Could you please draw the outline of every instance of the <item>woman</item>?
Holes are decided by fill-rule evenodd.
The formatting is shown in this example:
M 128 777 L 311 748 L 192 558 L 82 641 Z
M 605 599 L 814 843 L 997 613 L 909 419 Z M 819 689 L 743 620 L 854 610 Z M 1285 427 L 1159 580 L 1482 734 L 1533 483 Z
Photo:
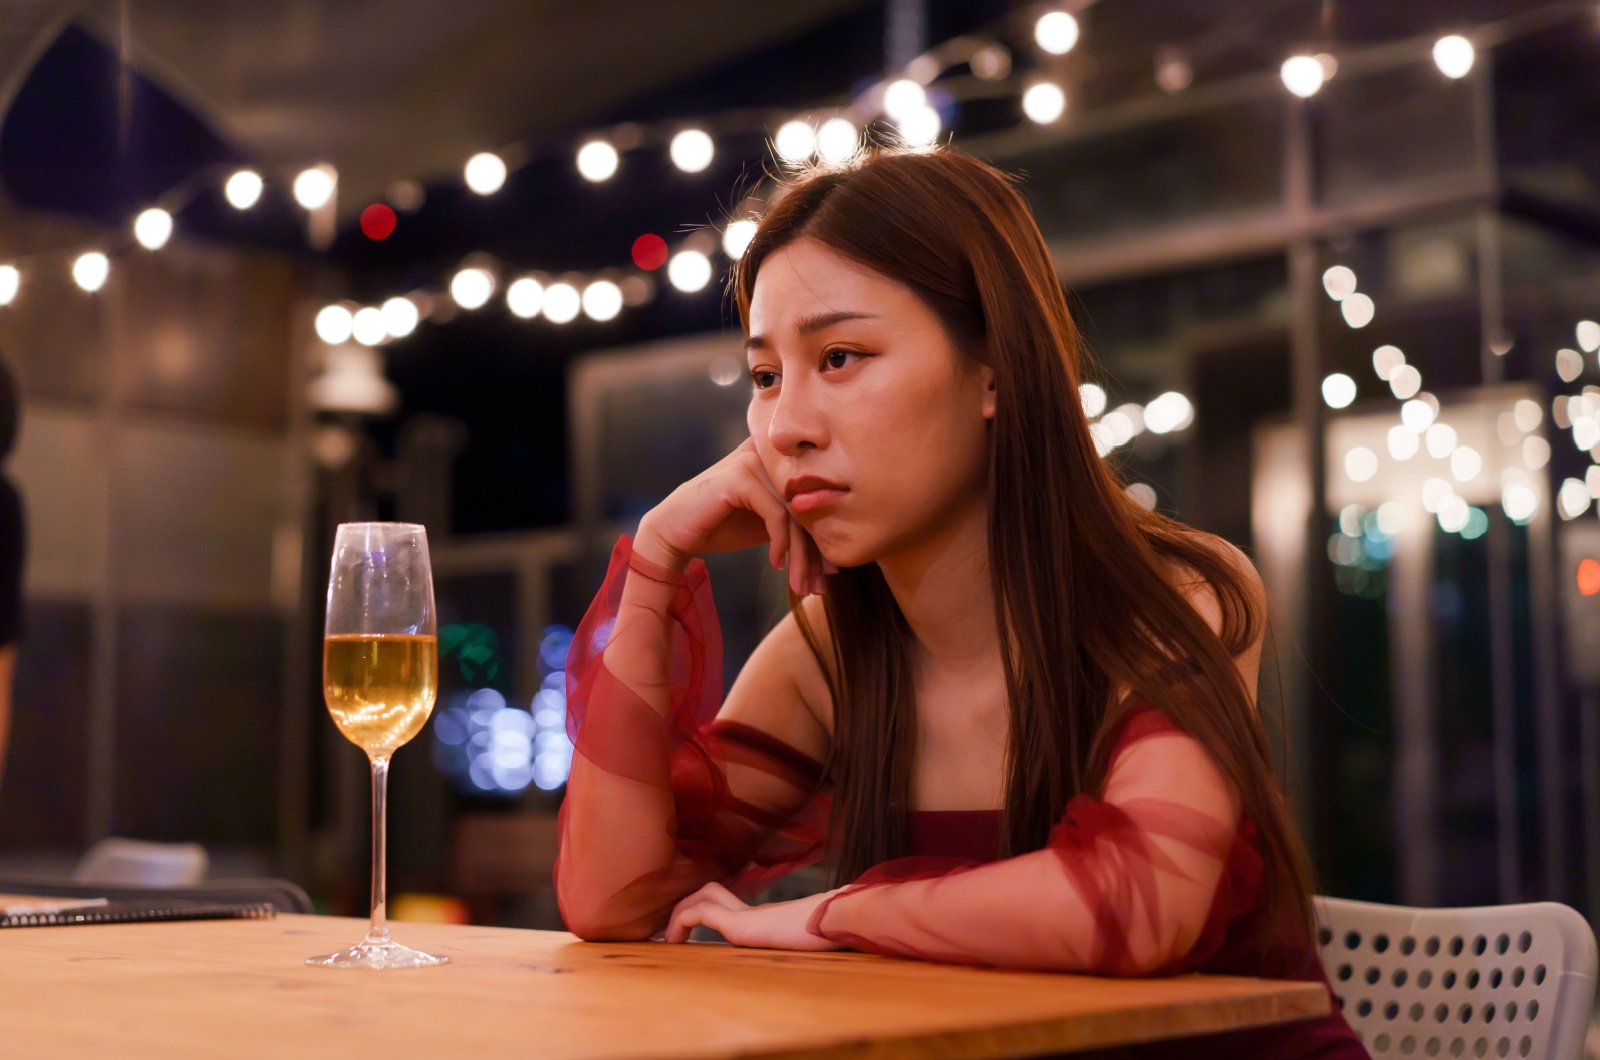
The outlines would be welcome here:
M 1237 550 L 1133 503 L 1097 452 L 1077 396 L 1085 357 L 1042 238 L 1022 198 L 1000 173 L 962 154 L 882 152 L 799 180 L 767 214 L 734 273 L 752 384 L 746 443 L 662 502 L 621 542 L 568 661 L 570 728 L 577 749 L 563 811 L 556 888 L 567 925 L 585 939 L 683 939 L 703 924 L 738 945 L 815 950 L 846 947 L 940 961 L 1124 975 L 1204 970 L 1319 980 L 1305 859 L 1278 787 L 1254 703 L 1264 621 L 1260 580 Z M 791 613 L 762 641 L 722 701 L 718 631 L 701 553 L 763 545 L 789 575 Z M 1184 1042 L 1141 1055 L 1365 1056 L 1337 1012 L 1326 1020 Z M 842 886 L 809 899 L 747 907 L 741 897 L 827 852 Z

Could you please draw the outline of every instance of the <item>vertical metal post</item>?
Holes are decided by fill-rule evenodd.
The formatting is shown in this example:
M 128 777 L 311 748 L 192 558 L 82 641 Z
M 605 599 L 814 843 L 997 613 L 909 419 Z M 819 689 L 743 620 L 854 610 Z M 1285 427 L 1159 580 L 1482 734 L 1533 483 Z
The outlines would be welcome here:
M 1499 899 L 1506 904 L 1520 901 L 1523 891 L 1521 871 L 1521 841 L 1517 802 L 1516 748 L 1517 736 L 1514 678 L 1514 657 L 1509 528 L 1503 514 L 1491 510 L 1487 535 L 1494 791 Z
M 96 405 L 97 444 L 94 463 L 97 500 L 91 515 L 91 538 L 96 569 L 92 580 L 87 741 L 86 840 L 90 843 L 110 835 L 115 823 L 115 720 L 118 625 L 114 535 L 115 467 L 122 443 L 119 412 L 122 372 L 118 338 L 122 328 L 127 289 L 124 270 L 114 269 L 103 296 L 105 309 L 100 334 L 106 367 Z
M 1566 823 L 1565 738 L 1560 679 L 1556 650 L 1557 625 L 1555 611 L 1557 604 L 1554 577 L 1553 512 L 1548 484 L 1541 492 L 1540 506 L 1528 527 L 1528 570 L 1533 654 L 1538 774 L 1542 781 L 1540 792 L 1544 877 L 1540 898 L 1564 902 L 1568 896 Z
M 1308 813 L 1303 822 L 1309 848 L 1327 853 L 1327 837 L 1333 832 L 1332 780 L 1337 750 L 1336 716 L 1314 707 L 1320 683 L 1316 677 L 1328 655 L 1329 573 L 1321 562 L 1327 526 L 1325 424 L 1321 393 L 1322 355 L 1319 331 L 1319 247 L 1310 237 L 1298 236 L 1288 246 L 1292 409 L 1296 429 L 1303 439 L 1302 472 L 1308 489 L 1302 568 L 1299 574 L 1298 613 L 1293 616 L 1295 639 L 1306 659 L 1302 680 L 1294 682 L 1295 698 L 1285 704 L 1285 723 L 1291 735 L 1292 754 L 1307 774 Z M 1304 100 L 1290 99 L 1285 116 L 1284 209 L 1292 227 L 1299 228 L 1309 220 L 1314 204 L 1314 161 L 1310 105 Z
M 1399 898 L 1405 904 L 1426 906 L 1436 904 L 1438 887 L 1438 737 L 1434 699 L 1433 639 L 1430 600 L 1433 576 L 1433 524 L 1424 519 L 1420 527 L 1408 530 L 1397 539 L 1389 569 L 1390 675 L 1395 737 L 1394 794 L 1396 858 Z
M 1581 720 L 1580 749 L 1584 765 L 1582 769 L 1588 914 L 1592 923 L 1600 912 L 1600 690 L 1591 686 L 1582 691 L 1580 701 Z

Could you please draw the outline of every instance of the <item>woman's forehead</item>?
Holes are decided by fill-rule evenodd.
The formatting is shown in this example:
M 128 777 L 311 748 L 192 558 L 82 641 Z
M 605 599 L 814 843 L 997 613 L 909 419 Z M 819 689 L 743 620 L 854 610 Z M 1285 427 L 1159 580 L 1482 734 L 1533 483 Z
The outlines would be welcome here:
M 798 322 L 826 314 L 855 314 L 885 316 L 920 310 L 920 301 L 908 287 L 848 258 L 815 240 L 801 239 L 766 256 L 757 275 L 749 311 L 750 334 L 765 334 L 797 327 Z

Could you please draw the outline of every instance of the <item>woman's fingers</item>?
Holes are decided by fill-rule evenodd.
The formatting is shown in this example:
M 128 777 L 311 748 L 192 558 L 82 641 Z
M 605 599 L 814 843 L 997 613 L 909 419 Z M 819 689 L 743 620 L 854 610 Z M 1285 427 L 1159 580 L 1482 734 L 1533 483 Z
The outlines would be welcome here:
M 671 915 L 664 937 L 667 942 L 686 942 L 694 927 L 703 924 L 715 930 L 715 926 L 707 917 L 716 917 L 716 910 L 741 910 L 749 907 L 719 883 L 709 883 L 679 902 Z

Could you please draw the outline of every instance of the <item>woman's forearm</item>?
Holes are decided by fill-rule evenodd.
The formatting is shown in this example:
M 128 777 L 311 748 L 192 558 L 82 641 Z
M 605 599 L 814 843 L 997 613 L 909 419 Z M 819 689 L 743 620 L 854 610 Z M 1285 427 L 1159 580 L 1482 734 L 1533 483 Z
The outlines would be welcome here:
M 588 687 L 586 734 L 579 737 L 563 808 L 557 894 L 568 928 L 587 938 L 646 937 L 662 928 L 679 886 L 685 895 L 703 882 L 679 854 L 675 839 L 677 827 L 670 773 L 672 730 L 673 604 L 684 590 L 671 571 L 631 555 L 629 569 L 613 573 L 625 578 L 609 638 Z

